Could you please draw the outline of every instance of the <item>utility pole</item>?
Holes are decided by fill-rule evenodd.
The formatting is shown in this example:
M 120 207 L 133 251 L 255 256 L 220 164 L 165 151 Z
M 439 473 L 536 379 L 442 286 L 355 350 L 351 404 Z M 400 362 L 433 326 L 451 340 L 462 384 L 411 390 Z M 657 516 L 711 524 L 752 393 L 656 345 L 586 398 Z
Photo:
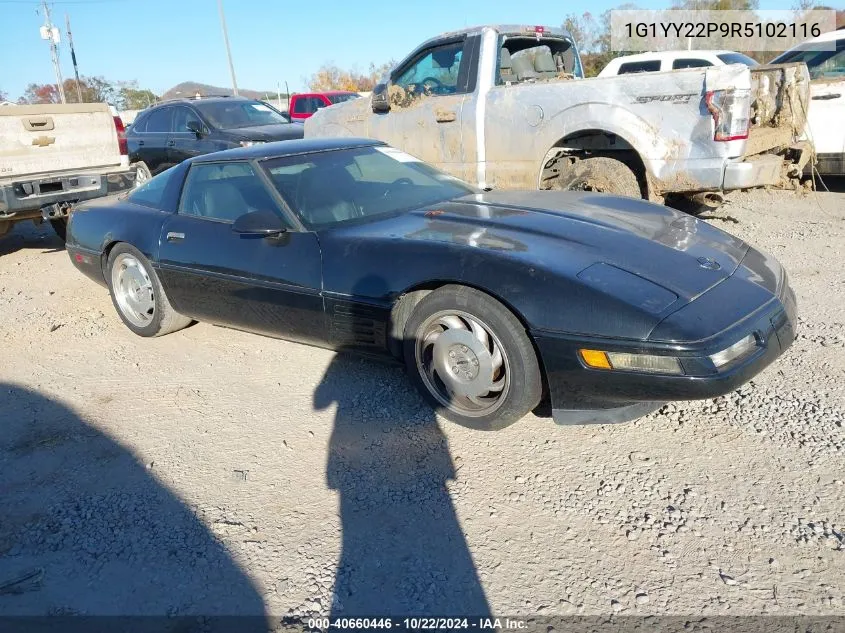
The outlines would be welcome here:
M 43 0 L 42 4 L 45 16 L 45 23 L 40 30 L 42 39 L 50 41 L 51 55 L 57 82 L 57 87 L 61 103 L 66 103 L 66 101 L 59 61 L 59 56 L 58 45 L 60 37 L 58 28 L 54 27 L 51 22 L 50 10 L 46 0 Z
M 68 41 L 74 69 L 78 102 L 82 104 L 83 100 L 82 97 L 80 79 L 78 69 L 77 61 L 73 44 L 72 36 L 69 18 L 69 14 L 66 14 L 66 29 L 68 37 Z
M 238 96 L 238 90 L 234 67 L 229 43 L 225 18 L 223 7 L 222 0 L 218 0 L 218 6 L 225 45 L 227 54 L 230 71 L 232 82 L 234 96 Z

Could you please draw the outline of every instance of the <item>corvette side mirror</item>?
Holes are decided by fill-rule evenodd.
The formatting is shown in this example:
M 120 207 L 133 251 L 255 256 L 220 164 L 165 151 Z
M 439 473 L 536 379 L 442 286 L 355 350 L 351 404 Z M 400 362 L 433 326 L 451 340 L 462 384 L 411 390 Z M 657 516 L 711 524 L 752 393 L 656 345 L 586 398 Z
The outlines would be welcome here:
M 242 215 L 236 219 L 232 226 L 231 230 L 244 236 L 257 236 L 266 237 L 275 236 L 280 234 L 286 232 L 287 228 L 284 224 L 279 216 L 272 212 L 268 211 L 256 211 Z

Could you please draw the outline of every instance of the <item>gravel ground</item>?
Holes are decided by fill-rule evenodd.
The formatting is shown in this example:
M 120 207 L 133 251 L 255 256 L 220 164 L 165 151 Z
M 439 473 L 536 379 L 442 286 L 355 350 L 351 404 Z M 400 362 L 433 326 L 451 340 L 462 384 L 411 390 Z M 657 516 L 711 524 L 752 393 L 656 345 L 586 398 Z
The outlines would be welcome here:
M 201 324 L 157 340 L 135 337 L 119 322 L 106 291 L 77 274 L 49 229 L 20 225 L 0 246 L 0 614 L 83 613 L 337 615 L 477 613 L 522 616 L 581 614 L 845 614 L 845 274 L 840 260 L 845 237 L 845 194 L 798 195 L 758 192 L 740 195 L 706 219 L 774 254 L 787 266 L 799 301 L 799 336 L 787 355 L 742 389 L 717 400 L 672 404 L 637 422 L 615 426 L 557 427 L 548 419 L 530 417 L 502 432 L 482 434 L 436 419 L 412 389 L 399 368 Z

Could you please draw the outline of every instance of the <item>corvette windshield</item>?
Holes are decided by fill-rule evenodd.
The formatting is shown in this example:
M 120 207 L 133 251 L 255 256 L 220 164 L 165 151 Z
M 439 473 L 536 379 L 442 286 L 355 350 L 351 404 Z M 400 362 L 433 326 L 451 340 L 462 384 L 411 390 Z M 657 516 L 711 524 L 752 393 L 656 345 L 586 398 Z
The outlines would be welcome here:
M 291 207 L 309 228 L 323 228 L 347 222 L 361 221 L 435 204 L 476 192 L 474 187 L 439 171 L 408 154 L 387 146 L 370 146 L 273 159 L 264 163 L 272 182 Z

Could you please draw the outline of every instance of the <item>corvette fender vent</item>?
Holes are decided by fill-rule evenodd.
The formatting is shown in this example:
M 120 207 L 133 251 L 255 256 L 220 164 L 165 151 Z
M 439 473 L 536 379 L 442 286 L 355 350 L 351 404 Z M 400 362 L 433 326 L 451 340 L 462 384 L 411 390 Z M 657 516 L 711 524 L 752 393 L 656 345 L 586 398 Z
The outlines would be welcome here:
M 337 305 L 333 308 L 331 324 L 331 340 L 335 345 L 360 347 L 383 348 L 386 344 L 386 325 L 382 320 L 378 319 L 376 311 L 364 307 Z

